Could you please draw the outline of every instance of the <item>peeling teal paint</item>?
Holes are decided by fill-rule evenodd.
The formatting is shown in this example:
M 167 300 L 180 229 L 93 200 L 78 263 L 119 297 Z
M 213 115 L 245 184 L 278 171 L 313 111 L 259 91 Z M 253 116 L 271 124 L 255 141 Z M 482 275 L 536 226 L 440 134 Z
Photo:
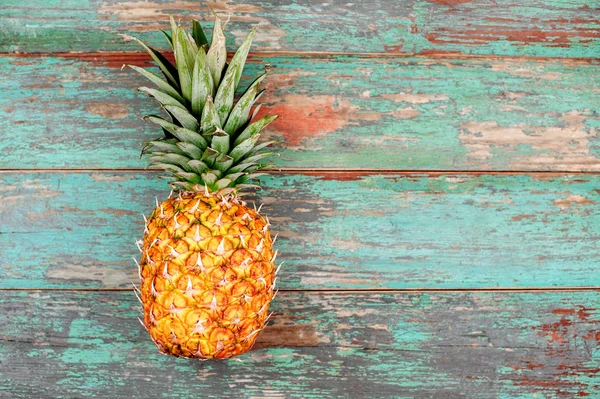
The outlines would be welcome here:
M 597 86 L 600 67 L 597 63 L 571 63 L 559 60 L 549 61 L 473 60 L 405 58 L 365 59 L 341 56 L 330 58 L 276 57 L 265 59 L 272 66 L 266 85 L 269 95 L 264 97 L 264 110 L 282 113 L 281 120 L 268 129 L 268 136 L 281 142 L 277 149 L 282 155 L 275 160 L 280 167 L 340 167 L 463 170 L 599 170 L 598 116 L 594 111 L 600 107 L 599 97 L 590 95 L 589 88 Z M 153 102 L 134 89 L 147 83 L 132 71 L 106 67 L 103 63 L 49 57 L 35 58 L 0 57 L 0 66 L 13 78 L 0 83 L 4 95 L 0 100 L 0 129 L 8 132 L 19 126 L 19 140 L 0 140 L 5 166 L 12 168 L 138 168 L 147 166 L 139 157 L 141 143 L 161 135 L 155 127 L 140 120 L 143 115 L 160 112 Z M 249 63 L 245 76 L 255 76 L 264 65 L 262 61 Z M 507 143 L 504 128 L 516 129 Z M 309 124 L 323 124 L 323 129 L 303 127 Z M 312 120 L 325 112 L 326 118 Z M 37 76 L 32 88 L 31 75 Z
M 279 142 L 278 166 L 309 168 L 387 168 L 423 170 L 423 175 L 360 176 L 356 174 L 277 175 L 261 179 L 265 189 L 258 194 L 271 218 L 284 265 L 279 286 L 296 292 L 281 292 L 271 307 L 275 312 L 255 349 L 233 361 L 201 362 L 161 356 L 137 320 L 140 310 L 131 292 L 74 292 L 81 288 L 124 288 L 137 279 L 134 241 L 142 235 L 141 212 L 149 213 L 155 197 L 164 198 L 168 190 L 154 173 L 102 172 L 76 173 L 21 171 L 0 173 L 0 397 L 196 398 L 209 396 L 310 398 L 357 397 L 467 397 L 477 399 L 600 397 L 599 292 L 474 293 L 358 293 L 353 289 L 599 287 L 600 186 L 599 175 L 429 175 L 426 170 L 600 172 L 599 101 L 592 89 L 600 85 L 598 6 L 586 0 L 536 0 L 520 6 L 504 0 L 456 2 L 415 0 L 339 3 L 250 0 L 225 6 L 235 14 L 227 28 L 236 35 L 261 21 L 254 50 L 388 53 L 385 58 L 350 55 L 273 56 L 250 60 L 246 77 L 259 73 L 265 61 L 271 65 L 263 109 L 280 111 L 287 126 L 272 126 L 268 134 Z M 133 89 L 146 82 L 115 64 L 137 57 L 102 55 L 102 51 L 139 50 L 133 42 L 124 42 L 119 34 L 132 33 L 163 49 L 165 38 L 154 30 L 160 15 L 210 17 L 206 9 L 191 12 L 186 2 L 149 1 L 138 9 L 135 2 L 50 0 L 41 5 L 5 0 L 0 10 L 0 51 L 89 52 L 81 55 L 29 56 L 3 54 L 0 63 L 6 78 L 0 84 L 0 148 L 5 168 L 144 168 L 138 157 L 140 145 L 158 132 L 139 118 L 159 109 Z M 301 290 L 346 289 L 350 293 L 325 294 Z M 16 289 L 67 289 L 59 292 L 12 291 Z M 471 58 L 441 53 L 482 55 Z M 228 48 L 238 39 L 229 34 Z
M 232 32 L 246 32 L 252 26 L 260 23 L 261 28 L 255 40 L 257 48 L 270 50 L 305 51 L 399 52 L 409 53 L 452 52 L 469 54 L 552 57 L 597 57 L 600 39 L 595 31 L 600 25 L 597 5 L 590 1 L 563 1 L 541 0 L 529 2 L 525 5 L 514 4 L 507 0 L 470 2 L 459 4 L 421 0 L 381 1 L 372 5 L 359 2 L 343 4 L 336 3 L 252 0 L 229 6 L 234 16 L 227 29 Z M 156 28 L 157 23 L 168 29 L 167 13 L 172 13 L 178 18 L 188 19 L 193 17 L 202 19 L 208 32 L 212 26 L 210 10 L 201 4 L 191 11 L 187 5 L 159 0 L 145 4 L 139 11 L 124 1 L 90 2 L 65 1 L 44 3 L 43 7 L 10 0 L 6 2 L 0 12 L 0 18 L 7 21 L 2 28 L 0 39 L 0 50 L 28 52 L 43 51 L 79 51 L 134 50 L 138 48 L 131 42 L 125 42 L 119 34 L 133 34 L 160 48 L 167 46 L 164 38 Z M 234 46 L 235 38 L 229 34 L 228 46 Z
M 307 175 L 277 175 L 263 178 L 260 196 L 266 203 L 264 209 L 273 220 L 273 233 L 281 233 L 277 246 L 286 262 L 280 284 L 286 289 L 325 288 L 443 288 L 600 286 L 597 271 L 599 256 L 596 237 L 600 234 L 598 175 L 572 175 L 549 177 L 540 175 L 474 176 L 459 175 L 421 176 L 355 176 L 356 180 L 346 181 Z M 152 173 L 14 173 L 0 174 L 0 199 L 5 204 L 0 214 L 3 224 L 0 228 L 0 288 L 101 288 L 130 287 L 130 281 L 137 281 L 137 270 L 131 258 L 138 255 L 134 243 L 142 234 L 142 213 L 149 214 L 156 199 L 166 198 L 168 188 Z M 19 198 L 28 199 L 25 212 Z
M 87 364 L 104 363 L 108 363 L 112 361 L 117 361 L 122 360 L 122 356 L 115 355 L 103 349 L 97 349 L 92 347 L 87 349 L 74 349 L 70 348 L 65 351 L 62 356 L 62 361 L 66 363 L 83 363 Z M 90 345 L 96 345 L 100 342 L 90 342 Z
M 131 398 L 160 397 L 194 398 L 201 396 L 320 398 L 341 396 L 372 397 L 375 391 L 382 397 L 466 397 L 478 399 L 527 397 L 533 394 L 553 399 L 585 393 L 593 397 L 600 393 L 597 384 L 599 359 L 594 335 L 599 321 L 598 292 L 478 293 L 344 294 L 295 292 L 281 292 L 272 305 L 274 315 L 257 343 L 258 348 L 232 360 L 203 362 L 160 355 L 141 326 L 135 322 L 137 302 L 129 292 L 53 292 L 40 296 L 30 292 L 5 291 L 0 297 L 0 324 L 5 326 L 0 354 L 0 391 L 12 396 L 37 396 L 36 385 L 31 385 L 31 375 L 35 375 L 47 397 L 97 397 L 112 398 L 126 395 Z M 33 331 L 47 338 L 45 342 L 31 343 L 23 339 Z M 552 333 L 560 334 L 561 341 L 551 342 Z M 306 332 L 315 336 L 314 342 L 307 343 Z M 18 320 L 15 315 L 27 315 L 25 323 Z M 584 318 L 575 312 L 586 308 Z M 52 324 L 41 315 L 52 315 Z M 415 333 L 401 334 L 408 327 Z M 309 325 L 312 332 L 297 327 Z

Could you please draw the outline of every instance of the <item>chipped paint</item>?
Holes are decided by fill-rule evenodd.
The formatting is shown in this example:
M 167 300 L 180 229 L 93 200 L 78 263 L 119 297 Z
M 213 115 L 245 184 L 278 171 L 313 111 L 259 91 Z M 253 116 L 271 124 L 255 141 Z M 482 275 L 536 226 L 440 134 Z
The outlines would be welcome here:
M 564 307 L 565 303 L 556 304 L 550 315 L 544 315 L 546 321 L 537 325 L 531 326 L 531 330 L 536 332 L 538 336 L 545 340 L 545 357 L 554 359 L 554 362 L 536 364 L 533 359 L 522 359 L 518 365 L 511 366 L 519 373 L 515 377 L 514 382 L 516 386 L 524 386 L 546 395 L 556 395 L 561 396 L 568 395 L 580 397 L 592 395 L 600 388 L 596 382 L 600 372 L 594 350 L 589 348 L 597 347 L 595 336 L 600 320 L 596 316 L 596 309 L 587 307 L 576 302 L 571 302 L 569 307 Z M 578 356 L 573 356 L 572 347 L 581 347 L 593 359 L 585 360 Z M 544 369 L 544 373 L 527 374 L 522 371 L 536 369 Z M 581 372 L 582 378 L 570 378 Z
M 204 5 L 191 1 L 160 2 L 146 1 L 142 2 L 134 1 L 134 2 L 104 3 L 97 8 L 99 19 L 110 20 L 116 20 L 122 23 L 123 27 L 118 30 L 126 30 L 134 32 L 151 32 L 161 29 L 168 29 L 169 14 L 183 22 L 202 15 L 202 19 L 210 19 L 206 12 L 209 7 L 215 11 L 224 14 L 223 19 L 227 20 L 230 14 L 232 21 L 248 21 L 239 14 L 250 14 L 260 12 L 261 8 L 257 6 L 231 3 L 230 1 L 211 1 Z M 250 22 L 255 22 L 256 18 L 250 18 Z
M 273 234 L 279 233 L 278 247 L 287 274 L 280 282 L 282 288 L 434 288 L 592 286 L 600 284 L 596 270 L 600 257 L 596 243 L 600 221 L 597 205 L 600 201 L 599 177 L 591 174 L 580 180 L 576 175 L 553 175 L 540 179 L 533 175 L 401 175 L 387 174 L 382 176 L 348 172 L 321 174 L 279 174 L 262 178 L 263 190 L 251 200 L 262 203 L 273 224 Z M 1 174 L 0 197 L 22 196 L 10 209 L 1 211 L 0 258 L 4 266 L 0 271 L 0 288 L 113 288 L 126 286 L 137 271 L 131 259 L 137 252 L 133 241 L 143 233 L 143 214 L 151 210 L 156 198 L 166 197 L 168 189 L 153 173 L 107 172 L 105 178 L 99 178 L 100 173 L 15 173 Z M 50 199 L 38 194 L 52 186 L 61 188 Z M 88 267 L 96 270 L 99 275 L 85 274 Z M 26 217 L 21 206 L 25 201 L 27 206 Z M 27 180 L 27 190 L 18 184 Z
M 568 170 L 575 165 L 582 168 L 593 167 L 599 164 L 598 159 L 590 150 L 591 143 L 596 141 L 598 136 L 598 130 L 589 128 L 584 122 L 587 115 L 592 114 L 590 109 L 580 111 L 570 111 L 556 118 L 561 122 L 561 126 L 551 127 L 526 125 L 521 123 L 513 126 L 501 126 L 495 121 L 478 122 L 470 121 L 461 125 L 461 132 L 458 137 L 468 151 L 467 157 L 473 163 L 479 164 L 487 162 L 499 152 L 518 152 L 519 148 L 525 147 L 532 150 L 532 155 L 526 153 L 512 157 L 507 165 L 511 168 L 518 170 L 528 170 L 551 165 L 561 170 Z M 492 164 L 486 163 L 490 169 Z
M 426 0 L 433 3 L 435 3 L 445 5 L 458 5 L 470 2 L 474 0 Z
M 255 345 L 254 349 L 268 348 L 277 346 L 286 347 L 317 347 L 320 345 L 332 342 L 329 337 L 319 332 L 314 328 L 316 323 L 306 324 L 298 324 L 294 319 L 286 320 L 285 316 L 275 317 L 275 322 L 268 325 L 264 332 L 260 334 Z
M 262 99 L 265 112 L 279 112 L 283 114 L 264 134 L 280 142 L 275 148 L 281 155 L 276 162 L 283 167 L 325 167 L 466 170 L 600 170 L 600 141 L 598 137 L 597 102 L 584 88 L 594 86 L 599 66 L 556 61 L 520 63 L 520 69 L 533 71 L 529 77 L 490 70 L 490 63 L 482 60 L 429 60 L 413 58 L 386 58 L 385 63 L 358 57 L 325 57 L 309 58 L 287 56 L 264 59 L 271 65 L 266 82 L 267 93 Z M 146 60 L 136 55 L 130 61 L 129 57 L 21 58 L 26 64 L 18 67 L 11 66 L 12 57 L 0 58 L 0 63 L 13 78 L 4 82 L 0 111 L 0 125 L 19 126 L 20 142 L 0 141 L 6 164 L 15 168 L 141 168 L 147 165 L 139 159 L 140 144 L 159 135 L 156 127 L 138 120 L 143 114 L 162 112 L 153 101 L 135 91 L 145 81 L 131 70 L 118 70 L 109 66 L 131 62 L 145 64 Z M 95 115 L 85 111 L 86 106 L 113 103 L 120 111 L 114 115 Z M 38 82 L 52 87 L 33 90 L 25 88 L 33 72 Z M 263 62 L 248 63 L 247 77 L 261 73 Z M 537 75 L 559 73 L 561 81 L 538 79 Z M 49 114 L 63 122 L 60 126 L 48 123 Z M 22 100 L 36 95 L 44 104 Z M 366 68 L 372 70 L 367 78 L 362 71 Z
M 564 198 L 559 198 L 553 201 L 553 204 L 562 210 L 568 209 L 572 207 L 587 206 L 596 205 L 598 202 L 592 200 L 582 195 L 570 195 Z
M 407 107 L 409 108 L 400 108 L 390 114 L 396 118 L 401 119 L 411 119 L 416 117 L 419 116 L 420 112 L 412 107 Z
M 137 301 L 131 292 L 9 292 L 0 297 L 0 322 L 3 326 L 0 365 L 4 392 L 13 396 L 37 396 L 37 387 L 30 383 L 23 370 L 34 370 L 38 378 L 57 382 L 44 387 L 44 395 L 51 397 L 77 397 L 85 390 L 86 396 L 117 397 L 130 387 L 132 397 L 140 396 L 136 392 L 151 392 L 155 395 L 189 399 L 204 395 L 208 391 L 227 397 L 284 397 L 289 398 L 370 397 L 374 391 L 383 397 L 467 397 L 476 399 L 541 397 L 553 399 L 582 396 L 596 397 L 600 392 L 597 380 L 599 371 L 595 339 L 600 317 L 596 306 L 599 294 L 595 292 L 561 293 L 445 293 L 436 294 L 366 293 L 358 294 L 281 292 L 272 304 L 274 315 L 260 337 L 261 342 L 251 351 L 233 360 L 197 362 L 160 355 L 136 319 L 139 313 Z M 556 330 L 562 341 L 554 341 L 552 337 Z
M 437 101 L 448 100 L 447 96 L 443 94 L 420 94 L 400 92 L 401 93 L 387 94 L 383 94 L 379 96 L 379 97 L 397 102 L 404 102 L 412 104 L 423 104 L 432 102 Z
M 596 57 L 600 35 L 597 31 L 598 7 L 591 3 L 563 2 L 543 0 L 525 4 L 516 4 L 507 0 L 487 0 L 475 2 L 466 0 L 412 0 L 399 2 L 385 1 L 372 8 L 360 1 L 341 5 L 331 2 L 268 2 L 252 0 L 237 2 L 223 0 L 203 2 L 158 0 L 85 2 L 52 0 L 41 5 L 35 4 L 8 6 L 0 10 L 0 17 L 11 22 L 3 25 L 0 41 L 0 50 L 28 52 L 132 50 L 137 48 L 133 43 L 124 43 L 115 32 L 138 35 L 155 47 L 165 48 L 167 44 L 157 28 L 168 28 L 167 15 L 172 14 L 185 22 L 194 17 L 204 21 L 211 21 L 211 8 L 225 18 L 231 18 L 228 28 L 231 33 L 229 42 L 230 46 L 253 26 L 259 25 L 260 29 L 255 38 L 256 48 L 267 50 L 344 52 L 441 54 L 448 53 L 550 57 Z
M 224 21 L 228 21 L 228 26 L 235 25 L 239 23 L 258 25 L 261 29 L 255 34 L 254 41 L 259 44 L 254 48 L 259 49 L 275 50 L 283 47 L 280 41 L 288 35 L 286 31 L 272 24 L 269 19 L 261 16 L 261 7 L 252 5 L 219 0 L 221 1 L 211 1 L 201 5 L 196 2 L 186 1 L 167 2 L 167 3 L 147 1 L 143 2 L 123 2 L 115 4 L 105 3 L 98 8 L 98 15 L 102 19 L 119 21 L 122 27 L 117 30 L 139 33 L 152 33 L 160 29 L 168 29 L 168 21 L 169 15 L 173 15 L 177 20 L 183 23 L 193 18 L 199 19 L 204 22 L 209 22 L 205 25 L 212 25 L 212 16 L 209 10 L 215 10 Z M 248 33 L 248 29 L 234 29 L 229 32 L 233 37 L 235 44 L 240 45 Z
M 63 194 L 65 193 L 57 189 L 57 185 L 50 182 L 49 179 L 40 178 L 38 179 L 25 179 L 9 183 L 0 192 L 0 210 L 6 218 L 7 212 L 21 211 L 23 203 L 27 202 L 30 199 L 26 193 L 28 191 L 35 191 L 37 198 L 46 200 L 51 199 Z
M 138 280 L 137 273 L 132 266 L 131 270 L 124 268 L 120 272 L 113 269 L 98 267 L 84 261 L 84 264 L 74 264 L 62 263 L 55 268 L 51 268 L 47 271 L 46 276 L 50 282 L 57 282 L 53 280 L 73 281 L 74 282 L 80 280 L 89 282 L 94 281 L 99 282 L 102 286 L 109 287 L 125 287 L 130 285 L 130 282 Z
M 122 104 L 104 103 L 96 103 L 94 104 L 89 104 L 85 109 L 85 111 L 93 115 L 97 115 L 105 118 L 116 119 L 122 119 L 127 117 L 128 113 L 126 109 L 124 109 Z
M 276 114 L 281 116 L 269 126 L 269 130 L 281 134 L 285 140 L 286 145 L 292 148 L 298 148 L 300 144 L 309 145 L 308 139 L 325 136 L 330 133 L 340 129 L 350 122 L 350 115 L 359 109 L 348 101 L 341 101 L 334 96 L 316 96 L 308 97 L 290 94 L 286 95 L 274 105 L 264 104 L 256 118 L 260 118 L 267 114 Z
M 600 171 L 597 104 L 595 95 L 599 64 L 593 60 L 559 60 L 555 57 L 598 57 L 598 9 L 592 5 L 542 0 L 524 6 L 503 1 L 423 0 L 367 8 L 366 3 L 304 3 L 153 1 L 78 2 L 74 0 L 50 1 L 41 6 L 17 4 L 0 8 L 4 23 L 0 43 L 4 51 L 64 51 L 56 56 L 1 56 L 0 65 L 12 79 L 1 82 L 0 129 L 19 131 L 19 142 L 0 140 L 5 164 L 17 168 L 140 168 L 139 144 L 158 134 L 138 121 L 140 116 L 159 109 L 132 89 L 143 82 L 129 70 L 117 70 L 125 62 L 148 66 L 148 57 L 102 51 L 138 49 L 118 35 L 134 33 L 160 49 L 167 45 L 156 29 L 167 27 L 166 17 L 211 19 L 209 7 L 230 19 L 228 45 L 239 44 L 251 25 L 260 25 L 253 49 L 271 51 L 250 57 L 248 77 L 260 72 L 264 60 L 270 65 L 264 111 L 282 114 L 266 135 L 280 140 L 280 166 L 403 169 Z M 133 239 L 143 231 L 140 214 L 168 189 L 150 173 L 21 173 L 3 173 L 0 196 L 0 288 L 8 288 L 0 298 L 0 378 L 3 391 L 12 396 L 138 396 L 140 391 L 185 399 L 217 392 L 223 396 L 274 397 L 394 397 L 551 398 L 600 396 L 598 350 L 600 339 L 597 292 L 398 294 L 281 292 L 273 305 L 275 313 L 256 347 L 239 361 L 197 364 L 158 355 L 136 322 L 137 304 L 131 292 L 11 292 L 11 288 L 124 288 L 138 277 L 132 261 Z M 375 176 L 347 171 L 268 176 L 259 197 L 280 235 L 281 258 L 286 260 L 280 284 L 285 289 L 468 288 L 598 286 L 599 178 L 554 174 L 476 175 L 436 174 Z M 321 54 L 277 56 L 278 51 L 375 52 L 362 56 Z M 431 55 L 431 59 L 418 57 L 377 57 L 379 52 Z M 47 383 L 42 393 L 26 377 L 32 373 Z M 488 59 L 456 56 L 442 57 L 443 53 L 494 55 Z M 497 55 L 549 57 L 504 59 Z
M 135 177 L 133 174 L 129 174 L 117 173 L 113 174 L 103 173 L 94 173 L 90 173 L 90 178 L 95 181 L 100 182 L 124 182 Z

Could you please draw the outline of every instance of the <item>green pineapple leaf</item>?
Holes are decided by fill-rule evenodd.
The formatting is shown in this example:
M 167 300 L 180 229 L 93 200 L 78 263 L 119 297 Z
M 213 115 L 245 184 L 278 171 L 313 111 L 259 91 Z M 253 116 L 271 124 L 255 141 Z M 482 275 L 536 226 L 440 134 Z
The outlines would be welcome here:
M 167 40 L 171 48 L 172 50 L 173 48 L 173 42 L 172 38 L 170 34 L 163 30 L 161 30 L 161 31 Z
M 152 153 L 156 151 L 167 153 L 171 152 L 176 154 L 185 155 L 185 152 L 178 147 L 177 145 L 173 144 L 160 140 L 155 140 L 147 143 L 146 147 L 142 150 L 142 154 Z
M 201 128 L 202 132 L 212 131 L 217 128 L 221 128 L 221 126 L 219 118 L 212 101 L 212 97 L 208 96 L 205 104 L 203 109 L 201 121 Z
M 214 88 L 218 88 L 223 70 L 227 59 L 226 40 L 222 27 L 221 20 L 215 15 L 215 22 L 212 37 L 212 42 L 207 54 L 207 63 L 213 79 L 214 84 Z
M 171 31 L 171 36 L 174 42 L 177 32 L 178 25 L 173 15 L 169 15 L 169 19 Z
M 229 185 L 233 183 L 233 179 L 230 179 L 229 177 L 218 180 L 215 184 L 218 191 L 219 190 L 220 190 L 230 186 Z
M 220 154 L 219 152 L 210 147 L 207 147 L 204 152 L 200 160 L 204 162 L 209 166 L 212 167 L 214 164 L 217 158 Z
M 190 172 L 177 172 L 179 173 L 174 173 L 175 176 L 185 180 L 187 184 L 197 184 L 202 182 L 201 178 L 198 174 Z
M 170 16 L 170 30 L 161 31 L 173 49 L 175 62 L 171 63 L 162 54 L 135 38 L 150 54 L 164 75 L 165 79 L 136 66 L 129 66 L 153 83 L 157 87 L 140 87 L 139 91 L 155 99 L 169 116 L 147 115 L 145 119 L 160 126 L 166 137 L 145 142 L 140 155 L 147 158 L 150 167 L 165 170 L 164 177 L 173 189 L 214 192 L 218 191 L 221 196 L 230 193 L 237 194 L 258 186 L 248 183 L 262 176 L 261 170 L 269 166 L 260 160 L 275 153 L 263 150 L 274 142 L 257 144 L 263 131 L 277 116 L 266 116 L 256 120 L 260 107 L 257 101 L 265 91 L 258 88 L 265 78 L 264 74 L 254 80 L 236 102 L 235 97 L 256 28 L 247 36 L 228 64 L 224 23 L 216 16 L 210 45 L 199 22 L 193 19 L 190 33 L 177 23 L 174 17 Z
M 234 94 L 241 77 L 242 70 L 243 70 L 255 30 L 253 29 L 233 57 L 226 71 L 222 81 L 218 88 L 214 103 L 218 113 L 221 123 L 224 123 L 232 108 L 233 104 Z
M 188 142 L 180 142 L 175 145 L 180 148 L 184 153 L 186 155 L 193 159 L 197 159 L 201 158 L 203 152 L 202 149 Z
M 222 172 L 228 171 L 228 170 L 231 166 L 233 163 L 233 158 L 225 154 L 221 154 L 216 160 L 213 166 L 217 169 Z
M 185 142 L 189 142 L 202 149 L 208 148 L 208 143 L 205 138 L 195 131 L 182 127 L 178 126 L 159 117 L 153 115 L 150 115 L 143 118 L 160 126 L 166 130 L 179 140 Z
M 243 158 L 247 154 L 255 147 L 257 141 L 261 134 L 259 133 L 245 140 L 240 143 L 231 151 L 229 155 L 234 159 L 234 162 L 236 162 Z
M 187 101 L 191 101 L 192 97 L 192 73 L 195 60 L 195 55 L 192 56 L 193 52 L 189 47 L 189 44 L 187 36 L 183 28 L 178 27 L 175 35 L 173 38 L 174 50 L 174 54 L 176 62 L 182 95 Z
M 228 153 L 230 146 L 230 138 L 228 134 L 223 130 L 218 128 L 214 131 L 219 133 L 218 134 L 214 134 L 211 141 L 211 146 L 216 150 L 224 154 Z
M 199 125 L 197 119 L 193 117 L 186 108 L 175 106 L 167 105 L 163 107 L 176 118 L 182 125 L 184 127 L 193 131 L 198 131 Z
M 235 85 L 236 89 L 240 80 L 253 38 L 257 28 L 254 28 L 247 36 L 242 44 L 238 49 L 234 55 L 226 72 L 226 73 L 232 73 L 235 77 Z
M 217 127 L 213 127 L 207 130 L 203 131 L 202 130 L 202 135 L 205 136 L 211 137 L 214 136 L 228 136 L 228 134 L 223 130 Z
M 183 172 L 185 171 L 181 168 L 175 165 L 171 164 L 158 162 L 154 162 L 149 165 L 149 166 L 169 172 L 174 173 L 178 173 Z M 171 178 L 171 176 L 160 176 L 163 178 Z
M 227 72 L 218 89 L 215 97 L 214 104 L 216 110 L 219 117 L 220 123 L 222 126 L 226 121 L 227 117 L 232 109 L 234 99 L 235 89 L 234 79 L 234 75 L 227 75 Z
M 234 142 L 234 146 L 236 146 L 245 140 L 246 140 L 261 132 L 264 128 L 278 117 L 278 115 L 269 115 L 271 116 L 266 116 L 259 120 L 251 124 L 238 136 Z
M 252 163 L 242 163 L 244 164 L 239 164 L 233 167 L 228 170 L 228 173 L 232 173 L 243 172 L 250 167 L 256 164 Z
M 275 152 L 263 152 L 249 157 L 244 158 L 244 162 L 249 163 L 255 163 L 260 160 L 268 156 L 275 154 Z
M 240 178 L 243 176 L 247 175 L 247 173 L 241 172 L 237 173 L 229 173 L 227 174 L 227 178 L 234 182 L 239 178 Z
M 170 153 L 160 155 L 152 156 L 148 158 L 152 163 L 161 163 L 174 165 L 182 168 L 186 171 L 192 171 L 190 166 L 186 163 L 190 160 L 188 157 L 182 155 Z
M 218 178 L 215 174 L 211 172 L 206 172 L 208 173 L 203 173 L 201 176 L 204 182 L 211 185 L 215 183 L 216 182 Z
M 258 173 L 253 173 L 245 174 L 242 179 L 243 180 L 242 183 L 246 182 L 247 181 L 256 179 L 261 176 L 265 176 L 269 174 L 268 173 L 260 172 Z
M 141 74 L 153 83 L 162 91 L 172 97 L 181 102 L 186 102 L 177 90 L 166 81 L 162 79 L 158 76 L 142 68 L 138 67 L 134 65 L 126 65 L 130 68 Z
M 194 185 L 184 181 L 181 181 L 177 180 L 179 181 L 174 181 L 169 183 L 169 186 L 174 190 L 183 189 L 186 191 L 194 191 Z
M 195 60 L 192 76 L 192 93 L 191 102 L 193 115 L 198 118 L 201 118 L 203 109 L 206 101 L 209 95 L 212 95 L 212 90 L 213 84 L 211 75 L 206 63 L 206 55 L 204 49 L 200 47 Z
M 224 130 L 231 135 L 233 135 L 248 121 L 251 108 L 254 103 L 259 96 L 257 94 L 258 90 L 258 86 L 265 78 L 266 74 L 263 74 L 256 79 L 248 88 L 233 108 L 226 122 Z
M 249 155 L 245 158 L 248 159 L 249 159 L 249 157 L 259 154 L 259 151 L 275 143 L 275 141 L 268 141 L 255 146 L 248 154 Z
M 188 48 L 190 52 L 191 50 L 190 56 L 194 56 L 193 57 L 190 61 L 189 59 L 188 62 L 191 62 L 190 66 L 192 66 L 195 59 L 197 53 L 199 49 L 196 43 L 191 34 L 186 32 L 186 36 L 188 40 Z
M 158 90 L 146 87 L 141 87 L 137 89 L 149 96 L 154 97 L 160 104 L 164 106 L 168 105 L 183 108 L 185 108 L 185 106 L 175 98 Z
M 156 63 L 159 67 L 165 76 L 168 82 L 175 88 L 179 88 L 179 82 L 177 78 L 178 74 L 178 70 L 159 52 L 148 46 L 142 41 L 135 37 L 128 36 L 134 40 L 147 50 L 151 57 Z
M 208 41 L 202 28 L 200 24 L 197 20 L 192 20 L 192 35 L 194 40 L 198 47 L 206 46 L 208 45 Z
M 208 164 L 207 166 L 204 162 L 194 159 L 196 160 L 192 160 L 188 161 L 188 165 L 192 168 L 195 173 L 201 174 L 205 172 L 205 171 L 209 169 Z

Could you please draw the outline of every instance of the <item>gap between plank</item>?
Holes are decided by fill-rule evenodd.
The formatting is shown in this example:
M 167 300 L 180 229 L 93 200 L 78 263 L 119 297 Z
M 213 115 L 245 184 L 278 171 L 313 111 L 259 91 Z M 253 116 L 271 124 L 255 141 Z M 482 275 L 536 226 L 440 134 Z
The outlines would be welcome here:
M 299 293 L 330 294 L 382 294 L 386 293 L 391 294 L 426 293 L 528 293 L 561 292 L 600 292 L 600 287 L 590 286 L 584 286 L 580 287 L 547 287 L 499 288 L 488 287 L 480 288 L 410 288 L 403 289 L 383 288 L 347 289 L 278 289 L 283 293 Z M 9 292 L 13 291 L 26 292 L 131 292 L 134 288 L 0 288 L 0 292 Z
M 371 52 L 346 52 L 312 51 L 257 51 L 249 53 L 249 59 L 257 59 L 288 56 L 326 59 L 336 57 L 383 58 L 406 58 L 439 59 L 489 60 L 528 61 L 544 62 L 549 61 L 561 61 L 567 63 L 595 64 L 600 62 L 599 58 L 591 57 L 556 57 L 504 55 L 466 54 L 453 52 L 433 51 L 419 53 Z M 151 61 L 150 55 L 142 51 L 100 51 L 93 52 L 0 52 L 0 57 L 17 57 L 24 58 L 47 57 L 74 58 L 82 60 L 94 60 L 99 58 L 107 60 L 128 60 Z M 234 54 L 229 51 L 228 55 L 229 59 Z M 168 50 L 164 54 L 171 54 Z
M 432 169 L 423 170 L 417 169 L 386 169 L 364 168 L 284 168 L 275 169 L 264 169 L 264 172 L 274 174 L 302 174 L 311 175 L 326 174 L 337 175 L 350 174 L 373 175 L 427 175 L 431 176 L 448 175 L 472 175 L 476 176 L 483 175 L 542 175 L 550 177 L 554 176 L 571 175 L 600 175 L 600 170 L 596 171 L 577 171 L 559 170 L 555 171 L 517 170 L 460 170 Z M 160 173 L 163 171 L 158 169 L 134 168 L 38 168 L 26 169 L 22 168 L 14 169 L 4 169 L 0 168 L 0 174 L 23 173 Z

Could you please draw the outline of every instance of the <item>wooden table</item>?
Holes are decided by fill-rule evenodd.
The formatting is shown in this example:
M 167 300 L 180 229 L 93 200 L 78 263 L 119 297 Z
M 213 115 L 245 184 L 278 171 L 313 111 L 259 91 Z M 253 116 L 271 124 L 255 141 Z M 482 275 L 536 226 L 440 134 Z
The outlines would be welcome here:
M 0 105 L 0 398 L 203 398 L 207 397 L 362 398 L 600 398 L 600 252 L 598 241 L 600 234 L 600 5 L 592 0 L 510 2 L 503 0 L 383 0 L 351 3 L 286 0 L 234 2 L 79 0 L 32 2 L 4 0 L 0 9 L 1 92 Z M 156 136 L 157 130 L 139 118 L 158 109 L 135 88 L 145 82 L 121 64 L 149 65 L 149 59 L 119 35 L 134 34 L 162 49 L 166 46 L 156 28 L 165 27 L 169 12 L 186 21 L 191 15 L 210 21 L 209 5 L 223 15 L 231 12 L 229 49 L 252 25 L 261 24 L 245 77 L 254 76 L 266 62 L 270 65 L 264 109 L 282 116 L 267 133 L 279 143 L 281 171 L 261 180 L 265 188 L 256 197 L 270 216 L 285 266 L 279 281 L 282 290 L 271 307 L 275 312 L 255 350 L 234 360 L 203 362 L 160 356 L 136 319 L 140 312 L 130 284 L 136 277 L 134 241 L 142 235 L 142 218 L 169 190 L 138 156 L 141 143 Z

